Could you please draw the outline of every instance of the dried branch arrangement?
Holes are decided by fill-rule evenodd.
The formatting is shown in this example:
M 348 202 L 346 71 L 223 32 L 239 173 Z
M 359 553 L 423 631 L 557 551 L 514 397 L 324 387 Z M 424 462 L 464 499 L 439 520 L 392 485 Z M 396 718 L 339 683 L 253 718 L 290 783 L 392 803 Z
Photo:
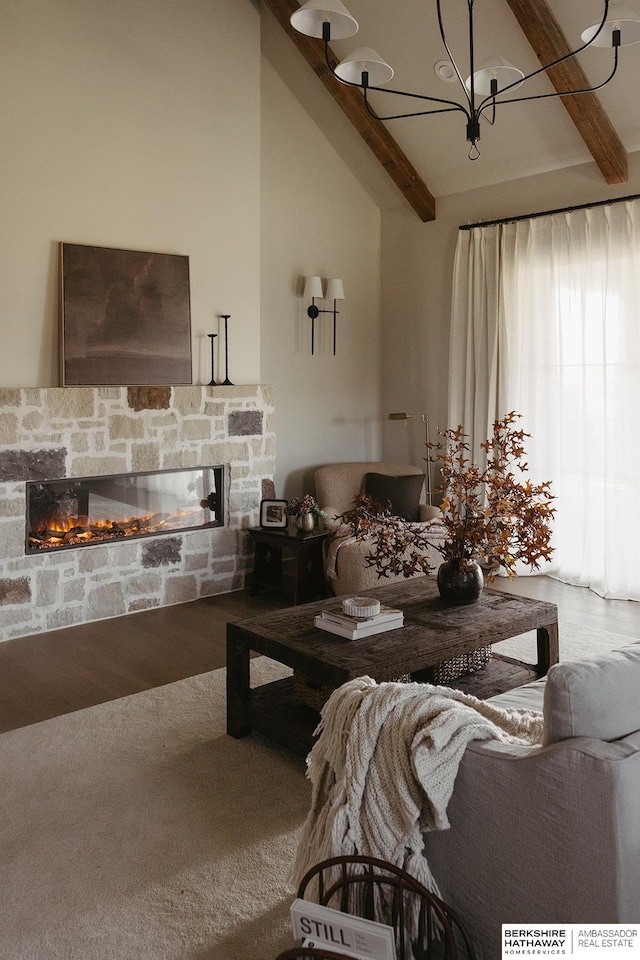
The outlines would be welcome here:
M 467 436 L 461 427 L 439 431 L 440 441 L 429 444 L 429 459 L 439 463 L 443 480 L 440 524 L 445 525 L 445 538 L 434 537 L 427 524 L 413 524 L 393 515 L 388 505 L 382 505 L 365 495 L 358 495 L 352 508 L 340 517 L 343 523 L 350 524 L 357 539 L 371 541 L 372 550 L 366 559 L 367 566 L 375 566 L 381 578 L 393 574 L 408 577 L 434 570 L 425 552 L 430 545 L 446 560 L 476 560 L 485 566 L 487 579 L 492 580 L 501 568 L 513 580 L 519 561 L 532 569 L 539 569 L 541 562 L 549 560 L 553 551 L 551 541 L 554 510 L 550 480 L 535 485 L 527 478 L 525 439 L 531 436 L 515 426 L 521 414 L 512 412 L 494 422 L 491 436 L 480 445 L 487 457 L 484 468 L 473 462 Z

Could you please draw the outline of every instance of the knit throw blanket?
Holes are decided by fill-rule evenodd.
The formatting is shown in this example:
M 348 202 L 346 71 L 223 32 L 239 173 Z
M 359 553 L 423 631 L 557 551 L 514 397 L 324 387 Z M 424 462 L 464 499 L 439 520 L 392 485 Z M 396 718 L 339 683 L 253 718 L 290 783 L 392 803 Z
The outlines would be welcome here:
M 501 709 L 457 690 L 427 684 L 391 682 L 378 684 L 369 677 L 360 677 L 339 687 L 326 702 L 316 734 L 320 734 L 307 760 L 312 789 L 311 807 L 302 831 L 290 878 L 295 888 L 309 867 L 333 856 L 357 853 L 376 857 L 401 867 L 437 895 L 439 891 L 424 855 L 423 831 L 448 828 L 447 810 L 459 763 L 470 740 L 492 739 L 511 744 L 539 747 L 542 742 L 543 714 L 533 711 Z

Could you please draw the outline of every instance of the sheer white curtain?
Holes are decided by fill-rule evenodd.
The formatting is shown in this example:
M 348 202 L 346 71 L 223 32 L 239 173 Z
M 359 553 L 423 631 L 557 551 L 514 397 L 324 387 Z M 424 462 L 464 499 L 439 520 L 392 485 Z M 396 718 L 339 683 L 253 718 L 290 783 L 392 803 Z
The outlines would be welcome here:
M 564 581 L 587 586 L 604 597 L 640 600 L 640 211 L 640 201 L 636 200 L 460 232 L 455 264 L 451 337 L 449 424 L 463 424 L 475 446 L 485 437 L 493 419 L 515 409 L 523 415 L 522 426 L 533 435 L 527 444 L 532 480 L 551 479 L 557 497 L 553 563 L 545 571 Z

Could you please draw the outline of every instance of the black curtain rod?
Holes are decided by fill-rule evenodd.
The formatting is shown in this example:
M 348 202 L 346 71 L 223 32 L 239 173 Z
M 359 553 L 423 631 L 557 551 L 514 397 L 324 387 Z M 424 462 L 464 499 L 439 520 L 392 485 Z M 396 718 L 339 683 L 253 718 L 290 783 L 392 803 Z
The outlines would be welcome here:
M 610 205 L 616 203 L 640 199 L 640 194 L 625 196 L 626 197 L 615 198 L 572 206 L 518 216 L 509 217 L 505 218 L 471 224 L 460 225 L 458 230 L 471 230 L 477 228 L 503 224 L 528 220 L 561 213 L 568 213 L 583 209 L 588 209 L 601 206 Z

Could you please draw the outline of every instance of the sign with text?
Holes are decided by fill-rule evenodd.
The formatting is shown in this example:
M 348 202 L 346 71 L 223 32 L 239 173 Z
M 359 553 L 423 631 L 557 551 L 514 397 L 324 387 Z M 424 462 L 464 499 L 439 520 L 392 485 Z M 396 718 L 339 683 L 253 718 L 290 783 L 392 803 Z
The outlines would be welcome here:
M 384 924 L 364 919 L 300 899 L 296 899 L 291 907 L 293 934 L 296 940 L 308 941 L 310 945 L 332 948 L 337 952 L 358 960 L 396 960 L 396 955 L 393 928 Z
M 514 923 L 502 925 L 502 960 L 514 960 L 519 957 L 565 957 L 577 960 L 625 960 L 640 956 L 640 924 L 551 924 Z

